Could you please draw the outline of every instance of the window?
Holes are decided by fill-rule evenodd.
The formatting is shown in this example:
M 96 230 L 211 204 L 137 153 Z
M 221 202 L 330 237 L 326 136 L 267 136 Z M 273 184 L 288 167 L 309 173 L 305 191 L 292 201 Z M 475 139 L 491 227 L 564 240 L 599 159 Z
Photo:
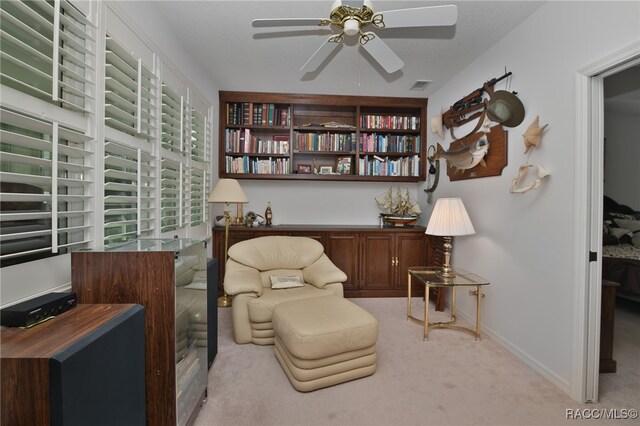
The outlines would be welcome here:
M 161 232 L 167 232 L 175 230 L 180 226 L 180 194 L 181 190 L 180 171 L 180 163 L 165 159 L 166 160 L 162 160 L 161 213 Z
M 191 228 L 207 221 L 206 196 L 210 179 L 211 105 L 205 100 L 197 97 L 197 108 L 193 107 L 194 91 L 177 68 L 163 62 L 147 41 L 122 19 L 108 2 L 78 2 L 79 10 L 68 0 L 0 1 L 0 80 L 2 91 L 0 100 L 0 259 L 2 267 L 67 252 L 73 249 L 120 242 L 139 237 L 158 237 L 162 233 L 183 229 L 188 237 Z M 107 27 L 98 29 L 81 10 L 94 17 L 104 16 Z M 97 70 L 104 70 L 104 93 L 96 93 Z M 162 84 L 162 69 L 171 84 Z M 96 43 L 98 33 L 105 43 Z
M 93 168 L 92 155 L 94 149 L 93 138 L 89 135 L 87 116 L 94 110 L 95 74 L 92 65 L 95 61 L 95 29 L 81 12 L 65 1 L 56 2 L 34 1 L 1 1 L 0 6 L 0 51 L 2 62 L 0 69 L 0 81 L 2 88 L 0 119 L 0 149 L 2 153 L 0 175 L 1 265 L 6 266 L 66 252 L 73 247 L 86 247 L 91 241 L 90 215 L 92 211 L 90 189 Z M 39 115 L 35 117 L 30 112 L 37 106 Z
M 89 216 L 91 212 L 87 187 L 91 182 L 88 178 L 91 167 L 89 163 L 91 139 L 80 132 L 63 127 L 57 122 L 47 122 L 3 108 L 1 112 L 2 122 L 0 129 L 1 166 L 0 170 L 2 199 L 0 216 L 2 220 L 0 252 L 3 266 L 65 252 L 71 247 L 83 246 L 89 242 L 87 232 L 90 227 Z
M 158 126 L 157 120 L 158 96 L 157 78 L 141 61 L 127 52 L 111 37 L 107 35 L 106 41 L 105 86 L 105 112 L 106 136 L 104 166 L 104 243 L 109 244 L 126 241 L 135 238 L 153 236 L 155 227 L 154 216 L 156 195 L 155 191 L 156 161 L 152 154 Z

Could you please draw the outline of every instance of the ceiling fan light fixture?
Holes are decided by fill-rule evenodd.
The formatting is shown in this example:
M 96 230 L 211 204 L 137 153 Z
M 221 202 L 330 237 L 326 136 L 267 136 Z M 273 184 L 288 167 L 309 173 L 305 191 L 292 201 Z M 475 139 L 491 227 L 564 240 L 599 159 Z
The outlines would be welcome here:
M 356 19 L 349 19 L 344 22 L 344 33 L 349 36 L 352 36 L 358 34 L 360 29 L 359 21 Z

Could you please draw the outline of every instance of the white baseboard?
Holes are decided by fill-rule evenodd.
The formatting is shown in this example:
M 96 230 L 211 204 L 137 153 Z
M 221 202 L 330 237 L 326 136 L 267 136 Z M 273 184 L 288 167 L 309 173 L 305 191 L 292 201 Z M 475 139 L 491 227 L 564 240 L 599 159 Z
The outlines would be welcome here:
M 481 334 L 488 336 L 506 349 L 515 356 L 566 393 L 571 397 L 570 385 L 568 381 L 562 378 L 539 362 L 522 349 L 514 345 L 490 328 L 482 324 L 481 327 Z M 472 324 L 475 324 L 475 312 L 473 316 L 458 310 L 456 312 L 456 316 L 462 318 L 466 321 Z M 450 303 L 446 305 L 450 310 Z

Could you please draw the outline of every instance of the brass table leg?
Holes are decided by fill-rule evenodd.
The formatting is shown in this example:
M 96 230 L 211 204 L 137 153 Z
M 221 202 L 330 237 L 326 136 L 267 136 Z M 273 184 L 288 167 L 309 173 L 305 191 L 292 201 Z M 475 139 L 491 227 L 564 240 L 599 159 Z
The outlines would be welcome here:
M 480 286 L 476 286 L 476 341 L 480 341 L 480 331 L 481 311 L 481 293 Z
M 429 287 L 426 283 L 425 286 L 425 304 L 424 325 L 424 340 L 428 342 L 429 324 Z
M 409 321 L 411 317 L 411 294 L 412 288 L 411 290 L 412 284 L 412 277 L 410 273 L 408 275 L 408 294 L 407 299 L 408 297 L 407 304 L 407 321 Z
M 455 323 L 456 317 L 456 286 L 452 286 L 452 295 L 451 314 L 451 321 Z

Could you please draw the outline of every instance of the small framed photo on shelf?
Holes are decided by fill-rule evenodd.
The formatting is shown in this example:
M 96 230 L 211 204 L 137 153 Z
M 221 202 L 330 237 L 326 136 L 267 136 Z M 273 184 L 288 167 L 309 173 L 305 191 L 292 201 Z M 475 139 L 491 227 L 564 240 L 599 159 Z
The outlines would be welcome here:
M 333 174 L 333 167 L 331 166 L 320 166 L 319 173 L 320 174 Z
M 345 157 L 338 157 L 336 160 L 336 173 L 343 175 L 350 174 L 352 173 L 352 165 L 351 167 L 352 162 L 352 158 L 349 156 Z
M 312 168 L 310 164 L 298 164 L 297 167 L 297 173 L 300 174 L 311 174 L 312 170 Z

